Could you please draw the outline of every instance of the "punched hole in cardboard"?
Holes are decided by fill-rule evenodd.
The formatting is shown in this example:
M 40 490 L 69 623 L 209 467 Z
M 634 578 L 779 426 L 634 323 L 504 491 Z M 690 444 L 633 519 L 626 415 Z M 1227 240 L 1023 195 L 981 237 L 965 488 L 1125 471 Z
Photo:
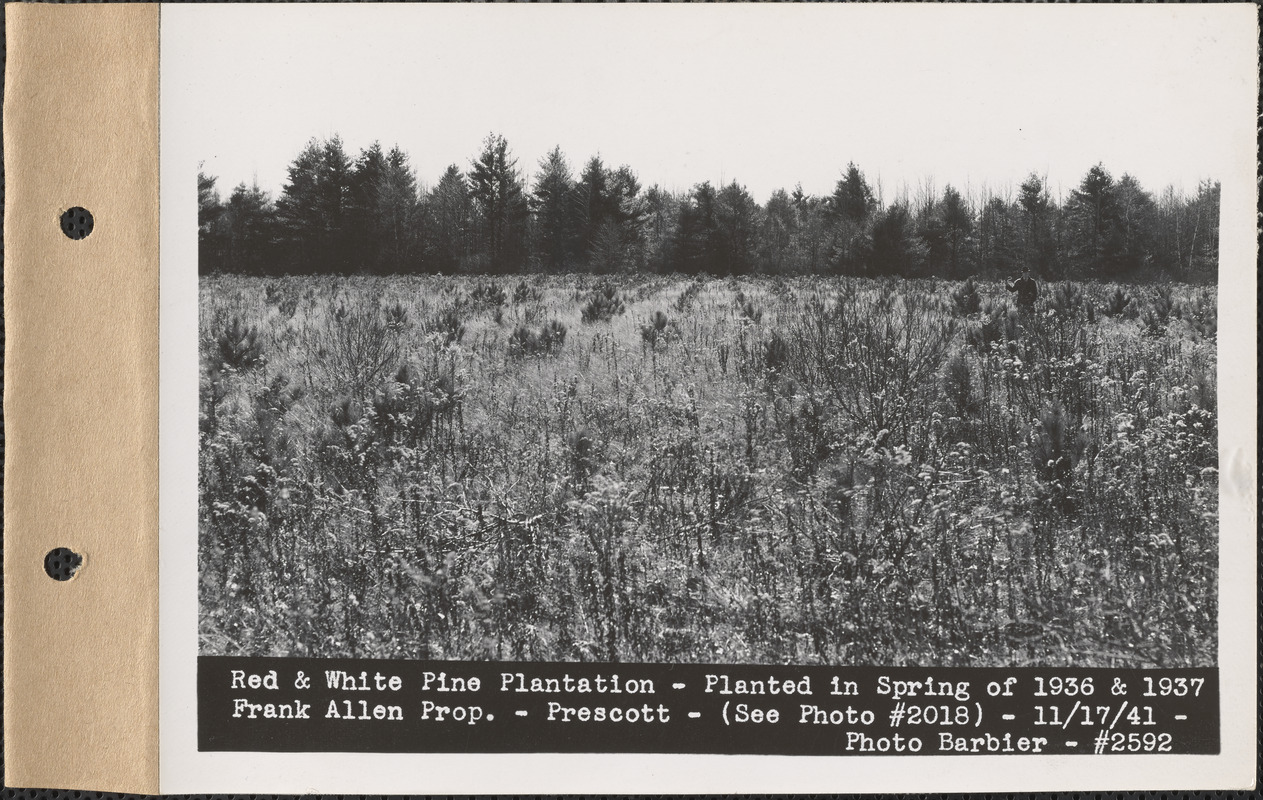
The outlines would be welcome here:
M 82 240 L 92 233 L 94 222 L 93 216 L 87 209 L 75 206 L 65 211 L 61 216 L 61 229 L 66 236 L 73 240 Z
M 44 558 L 44 568 L 49 577 L 58 581 L 67 581 L 73 578 L 83 563 L 83 556 L 66 547 L 58 547 L 49 551 Z

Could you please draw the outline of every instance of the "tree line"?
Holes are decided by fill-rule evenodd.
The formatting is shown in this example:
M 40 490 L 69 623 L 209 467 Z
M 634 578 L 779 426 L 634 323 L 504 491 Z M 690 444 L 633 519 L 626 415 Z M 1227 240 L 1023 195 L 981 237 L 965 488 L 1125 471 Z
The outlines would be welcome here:
M 1046 180 L 1032 172 L 1013 193 L 967 198 L 950 185 L 882 201 L 856 164 L 847 165 L 829 196 L 778 189 L 761 205 L 736 181 L 718 187 L 704 181 L 685 193 L 644 186 L 630 166 L 611 167 L 593 155 L 577 174 L 558 146 L 542 158 L 533 176 L 523 174 L 504 137 L 492 134 L 468 166 L 450 165 L 432 188 L 421 186 L 404 150 L 373 144 L 352 157 L 338 136 L 310 141 L 288 167 L 288 178 L 276 199 L 256 185 L 239 184 L 223 200 L 214 177 L 198 171 L 200 273 L 279 274 L 589 272 L 609 273 L 642 271 L 724 275 L 753 273 L 923 277 L 1007 276 L 1027 269 L 1044 278 L 1096 278 L 1105 280 L 1214 279 L 1218 258 L 1220 183 L 1204 180 L 1191 196 L 1169 187 L 1155 196 L 1128 174 L 1116 178 L 1100 164 L 1091 167 L 1063 202 L 1052 199 Z

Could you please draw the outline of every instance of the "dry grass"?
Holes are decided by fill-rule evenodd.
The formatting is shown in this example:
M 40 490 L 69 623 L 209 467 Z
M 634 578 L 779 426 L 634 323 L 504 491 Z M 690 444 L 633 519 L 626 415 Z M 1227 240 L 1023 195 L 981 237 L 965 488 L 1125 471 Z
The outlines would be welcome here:
M 1213 289 L 1124 290 L 1138 314 L 1108 313 L 1117 287 L 1091 284 L 1045 291 L 1035 312 L 1017 312 L 1000 284 L 884 283 L 861 281 L 627 279 L 610 287 L 586 277 L 513 278 L 493 292 L 484 281 L 444 278 L 280 279 L 217 277 L 201 281 L 202 386 L 200 528 L 202 651 L 211 654 L 746 663 L 1206 665 L 1216 661 L 1217 471 Z M 588 314 L 594 297 L 615 296 L 625 313 Z M 544 330 L 569 332 L 539 345 Z

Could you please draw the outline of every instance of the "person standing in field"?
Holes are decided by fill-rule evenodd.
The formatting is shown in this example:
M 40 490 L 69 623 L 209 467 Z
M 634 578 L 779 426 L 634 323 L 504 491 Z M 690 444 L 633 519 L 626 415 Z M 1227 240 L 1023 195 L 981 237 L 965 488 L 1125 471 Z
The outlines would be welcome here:
M 1019 308 L 1033 309 L 1038 296 L 1038 285 L 1028 269 L 1023 272 L 1022 276 L 1012 283 L 1006 283 L 1007 289 L 1011 292 L 1015 292 L 1017 296 L 1017 304 Z

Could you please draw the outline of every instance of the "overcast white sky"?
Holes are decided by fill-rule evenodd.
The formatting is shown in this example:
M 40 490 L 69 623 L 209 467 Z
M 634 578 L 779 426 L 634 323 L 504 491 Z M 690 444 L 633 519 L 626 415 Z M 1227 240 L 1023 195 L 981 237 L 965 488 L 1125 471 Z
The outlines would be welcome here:
M 613 6 L 191 4 L 162 7 L 164 59 L 175 52 L 199 66 L 180 91 L 196 98 L 186 119 L 209 173 L 220 176 L 221 191 L 253 178 L 275 194 L 283 187 L 287 166 L 308 139 L 340 133 L 352 154 L 375 140 L 407 150 L 422 182 L 431 186 L 450 162 L 467 168 L 488 132 L 503 133 L 528 176 L 551 146 L 559 144 L 576 172 L 598 151 L 608 165 L 629 164 L 645 184 L 685 190 L 699 181 L 740 181 L 763 203 L 774 189 L 800 183 L 808 193 L 829 193 L 848 161 L 855 161 L 890 202 L 903 184 L 914 193 L 930 178 L 939 192 L 948 182 L 966 191 L 1017 185 L 1031 170 L 1047 175 L 1055 193 L 1068 191 L 1098 160 L 1117 176 L 1129 171 L 1154 192 L 1171 183 L 1192 191 L 1201 177 L 1222 177 L 1230 132 L 1221 122 L 1253 73 L 1254 6 L 994 6 L 727 5 Z

